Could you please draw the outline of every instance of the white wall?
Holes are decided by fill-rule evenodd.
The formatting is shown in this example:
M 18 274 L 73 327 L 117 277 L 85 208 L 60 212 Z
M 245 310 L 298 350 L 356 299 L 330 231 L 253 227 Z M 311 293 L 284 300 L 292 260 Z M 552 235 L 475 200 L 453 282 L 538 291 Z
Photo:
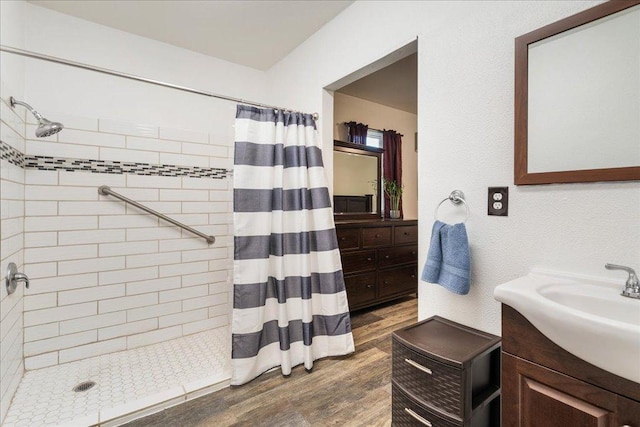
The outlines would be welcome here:
M 472 289 L 468 296 L 456 296 L 435 285 L 421 283 L 419 287 L 419 315 L 420 319 L 436 314 L 494 333 L 500 333 L 500 306 L 491 296 L 496 285 L 525 274 L 532 266 L 609 277 L 620 277 L 602 267 L 607 261 L 639 267 L 640 251 L 640 182 L 554 185 L 521 187 L 513 186 L 513 150 L 514 38 L 596 4 L 584 1 L 568 2 L 414 2 L 380 1 L 355 3 L 334 19 L 268 72 L 272 101 L 307 111 L 321 111 L 321 120 L 331 120 L 324 87 L 418 38 L 418 77 L 419 81 L 418 124 L 420 147 L 418 155 L 419 183 L 420 264 L 425 261 L 435 205 L 454 189 L 464 190 L 472 215 L 467 224 L 472 254 Z M 487 186 L 510 186 L 509 217 L 487 217 Z M 325 165 L 331 174 L 331 138 L 322 122 Z M 441 212 L 448 221 L 455 221 L 457 209 L 445 206 Z M 356 31 L 347 31 L 355 22 L 368 22 Z
M 347 141 L 347 130 L 343 123 L 351 121 L 366 123 L 370 127 L 378 129 L 392 129 L 402 134 L 402 163 L 403 167 L 402 180 L 404 187 L 402 200 L 404 219 L 417 219 L 417 201 L 418 197 L 417 174 L 417 154 L 415 150 L 415 134 L 417 130 L 417 115 L 362 99 L 336 92 L 334 96 L 334 139 Z

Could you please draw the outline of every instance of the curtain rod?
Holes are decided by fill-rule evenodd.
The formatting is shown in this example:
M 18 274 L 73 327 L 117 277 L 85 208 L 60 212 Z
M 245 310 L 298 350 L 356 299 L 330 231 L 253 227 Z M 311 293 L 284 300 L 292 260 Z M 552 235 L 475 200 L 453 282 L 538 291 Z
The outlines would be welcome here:
M 0 51 L 8 53 L 60 64 L 110 75 L 169 88 L 191 93 L 210 97 L 264 108 L 268 108 L 276 110 L 291 111 L 291 109 L 279 107 L 238 98 L 221 95 L 188 87 L 160 81 L 100 67 L 90 65 L 61 58 L 21 49 L 14 48 L 9 46 L 0 45 Z M 319 116 L 317 112 L 312 114 L 313 120 L 318 120 Z
M 385 132 L 384 130 L 376 129 L 377 128 L 368 127 L 368 129 L 383 133 Z M 349 127 L 348 122 L 343 122 L 343 126 L 344 125 L 348 127 Z M 403 136 L 405 135 L 397 133 L 401 136 L 399 137 L 405 137 Z

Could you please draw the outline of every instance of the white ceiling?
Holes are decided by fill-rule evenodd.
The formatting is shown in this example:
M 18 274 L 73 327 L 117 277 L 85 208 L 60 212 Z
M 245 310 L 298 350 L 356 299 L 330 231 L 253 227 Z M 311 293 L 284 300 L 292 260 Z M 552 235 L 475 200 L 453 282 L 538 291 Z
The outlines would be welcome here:
M 262 70 L 266 70 L 283 58 L 326 23 L 350 5 L 354 1 L 324 0 L 305 1 L 237 0 L 218 1 L 210 0 L 108 0 L 76 1 L 54 0 L 29 0 L 30 3 L 110 27 L 239 64 Z

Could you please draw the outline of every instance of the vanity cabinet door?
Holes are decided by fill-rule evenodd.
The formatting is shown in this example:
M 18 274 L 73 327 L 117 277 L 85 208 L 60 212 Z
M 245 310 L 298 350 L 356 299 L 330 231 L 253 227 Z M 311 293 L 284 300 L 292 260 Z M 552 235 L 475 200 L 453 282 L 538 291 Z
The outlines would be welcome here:
M 534 426 L 557 427 L 577 426 L 586 427 L 611 427 L 620 425 L 617 412 L 619 396 L 600 388 L 503 352 L 502 366 L 503 414 L 502 425 L 506 427 Z

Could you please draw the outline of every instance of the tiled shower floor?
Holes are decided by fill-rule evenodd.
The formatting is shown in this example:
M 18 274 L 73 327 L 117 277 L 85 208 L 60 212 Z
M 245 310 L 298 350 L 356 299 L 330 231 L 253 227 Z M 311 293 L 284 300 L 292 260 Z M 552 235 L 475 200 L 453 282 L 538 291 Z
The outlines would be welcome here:
M 141 348 L 100 356 L 47 368 L 26 372 L 15 395 L 3 426 L 10 427 L 50 425 L 85 426 L 100 425 L 118 425 L 136 418 L 225 387 L 229 384 L 230 372 L 230 341 L 228 328 L 220 328 Z M 93 381 L 97 384 L 87 391 L 75 393 L 72 389 L 82 381 Z

